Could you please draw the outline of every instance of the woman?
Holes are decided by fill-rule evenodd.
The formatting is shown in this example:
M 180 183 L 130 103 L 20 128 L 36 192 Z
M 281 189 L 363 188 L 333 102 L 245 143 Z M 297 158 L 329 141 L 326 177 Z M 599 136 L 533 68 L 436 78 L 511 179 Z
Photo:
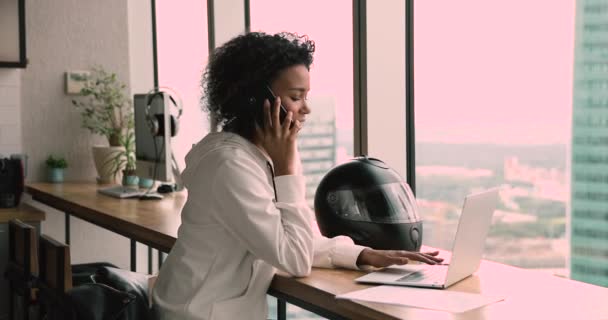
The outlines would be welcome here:
M 272 35 L 261 33 L 249 33 L 235 38 L 213 51 L 203 77 L 204 103 L 210 115 L 223 128 L 222 132 L 209 134 L 190 151 L 186 158 L 186 168 L 182 175 L 188 191 L 188 199 L 182 211 L 182 222 L 175 245 L 162 266 L 153 294 L 154 306 L 161 319 L 265 319 L 267 313 L 266 292 L 277 268 L 296 277 L 308 276 L 312 267 L 339 267 L 357 269 L 365 264 L 378 267 L 406 263 L 411 259 L 433 264 L 441 261 L 436 252 L 426 254 L 402 251 L 381 251 L 354 245 L 350 238 L 341 236 L 329 239 L 313 232 L 313 215 L 305 200 L 305 183 L 297 150 L 297 136 L 311 110 L 306 102 L 309 89 L 309 68 L 313 60 L 314 43 L 306 38 L 287 33 Z M 273 105 L 253 99 L 267 85 L 276 97 Z M 282 122 L 279 116 L 281 103 L 288 113 Z M 261 111 L 263 120 L 255 121 Z

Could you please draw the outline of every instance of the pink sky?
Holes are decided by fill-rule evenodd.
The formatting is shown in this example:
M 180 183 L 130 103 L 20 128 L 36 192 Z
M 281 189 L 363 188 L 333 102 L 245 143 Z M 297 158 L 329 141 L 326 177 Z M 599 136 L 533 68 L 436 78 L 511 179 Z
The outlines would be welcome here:
M 566 143 L 570 137 L 575 0 L 516 0 L 505 2 L 481 0 L 447 1 L 416 1 L 415 23 L 416 125 L 418 141 L 516 143 Z M 309 35 L 317 44 L 314 64 L 311 70 L 311 95 L 330 95 L 336 98 L 338 128 L 352 128 L 353 117 L 352 48 L 352 0 L 331 1 L 251 0 L 251 30 L 272 33 L 285 30 Z M 207 26 L 205 2 L 196 0 L 179 1 L 180 7 L 169 1 L 158 1 L 159 53 L 161 83 L 175 88 L 182 93 L 190 120 L 185 127 L 195 131 L 206 118 L 200 113 L 198 104 L 200 75 L 207 58 Z M 184 148 L 190 144 L 196 138 L 183 141 Z
M 453 142 L 530 143 L 555 142 L 567 143 L 570 134 L 570 125 L 572 102 L 572 84 L 575 0 L 522 0 L 502 1 L 468 0 L 464 1 L 416 1 L 416 50 L 415 54 L 416 116 L 417 140 Z
M 295 32 L 301 35 L 305 34 L 315 41 L 316 47 L 313 65 L 311 69 L 311 90 L 309 95 L 314 96 L 328 95 L 334 97 L 336 102 L 336 119 L 338 128 L 353 128 L 353 76 L 352 37 L 352 0 L 335 0 L 327 1 L 311 0 L 307 1 L 287 0 L 278 1 L 274 0 L 251 0 L 250 10 L 251 20 L 251 30 L 272 33 L 284 31 Z
M 180 94 L 184 107 L 183 115 L 180 121 L 180 130 L 177 136 L 172 139 L 172 148 L 181 169 L 185 168 L 184 157 L 191 148 L 192 144 L 198 142 L 208 130 L 207 117 L 200 109 L 200 81 L 202 71 L 206 64 L 208 56 L 207 12 L 206 1 L 194 0 L 185 0 L 177 2 L 169 1 L 156 1 L 159 81 L 159 86 L 168 86 Z

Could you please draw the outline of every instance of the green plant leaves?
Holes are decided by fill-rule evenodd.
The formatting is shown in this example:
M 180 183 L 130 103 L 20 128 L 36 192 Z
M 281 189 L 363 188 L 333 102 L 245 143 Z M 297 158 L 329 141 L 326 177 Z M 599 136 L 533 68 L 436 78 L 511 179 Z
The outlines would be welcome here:
M 81 90 L 81 96 L 72 100 L 72 104 L 81 111 L 82 121 L 82 127 L 87 129 L 93 133 L 105 136 L 112 146 L 117 146 L 118 142 L 123 135 L 127 135 L 134 129 L 133 109 L 131 100 L 126 91 L 126 85 L 119 81 L 115 73 L 109 73 L 99 66 L 92 67 L 90 78 Z M 112 139 L 115 135 L 119 139 Z
M 62 157 L 55 157 L 52 155 L 48 155 L 50 156 L 46 159 L 45 164 L 50 168 L 60 168 L 62 169 L 67 168 L 68 164 L 66 160 Z

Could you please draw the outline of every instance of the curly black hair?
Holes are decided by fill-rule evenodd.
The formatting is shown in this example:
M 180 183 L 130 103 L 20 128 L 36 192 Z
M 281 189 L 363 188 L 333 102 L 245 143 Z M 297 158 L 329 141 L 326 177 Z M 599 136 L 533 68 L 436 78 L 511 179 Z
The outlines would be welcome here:
M 251 32 L 236 37 L 214 50 L 209 57 L 209 61 L 202 78 L 202 106 L 224 131 L 233 131 L 252 141 L 255 131 L 254 112 L 246 102 L 251 93 L 265 84 L 269 84 L 286 68 L 297 65 L 304 65 L 309 70 L 312 63 L 316 44 L 306 36 L 284 32 L 272 35 L 261 32 Z

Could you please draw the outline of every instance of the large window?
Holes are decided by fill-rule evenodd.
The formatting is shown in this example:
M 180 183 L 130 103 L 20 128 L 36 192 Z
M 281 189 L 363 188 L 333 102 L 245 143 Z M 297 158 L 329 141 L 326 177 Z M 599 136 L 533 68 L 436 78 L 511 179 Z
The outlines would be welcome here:
M 183 115 L 180 120 L 180 126 L 178 134 L 172 141 L 172 148 L 181 171 L 184 169 L 184 158 L 193 145 L 199 141 L 209 130 L 209 125 L 206 113 L 202 112 L 200 105 L 201 90 L 200 85 L 200 79 L 208 58 L 207 5 L 206 1 L 197 0 L 177 1 L 156 1 L 156 20 L 158 63 L 158 84 L 162 87 L 168 87 L 176 91 L 181 97 L 183 104 Z
M 304 174 L 307 178 L 307 200 L 312 207 L 315 189 L 321 178 L 331 167 L 348 159 L 353 156 L 353 63 L 352 0 L 328 1 L 315 0 L 304 3 L 300 1 L 258 0 L 250 0 L 250 11 L 251 31 L 260 31 L 271 33 L 286 31 L 308 36 L 315 41 L 316 47 L 313 64 L 310 71 L 311 79 L 311 89 L 308 102 L 312 112 L 308 117 L 306 124 L 300 134 L 299 147 L 303 163 Z
M 348 159 L 353 156 L 353 67 L 352 0 L 328 1 L 313 0 L 304 2 L 300 1 L 271 0 L 250 0 L 250 11 L 251 31 L 260 31 L 271 33 L 286 31 L 308 36 L 315 41 L 316 47 L 313 64 L 310 71 L 311 89 L 308 95 L 308 103 L 312 112 L 307 118 L 306 124 L 300 133 L 299 148 L 307 186 L 306 196 L 309 204 L 312 208 L 316 188 L 321 178 L 331 167 Z M 291 305 L 287 305 L 288 319 L 311 319 L 320 317 Z M 270 299 L 270 310 L 276 310 L 274 304 L 276 300 Z
M 450 250 L 464 196 L 494 186 L 502 186 L 500 200 L 486 245 L 485 258 L 527 268 L 547 269 L 558 274 L 566 274 L 568 245 L 567 232 L 567 209 L 569 204 L 568 157 L 572 101 L 575 1 L 529 1 L 521 0 L 502 2 L 479 0 L 460 1 L 415 1 L 415 29 L 416 191 L 424 223 L 424 240 L 426 244 Z

